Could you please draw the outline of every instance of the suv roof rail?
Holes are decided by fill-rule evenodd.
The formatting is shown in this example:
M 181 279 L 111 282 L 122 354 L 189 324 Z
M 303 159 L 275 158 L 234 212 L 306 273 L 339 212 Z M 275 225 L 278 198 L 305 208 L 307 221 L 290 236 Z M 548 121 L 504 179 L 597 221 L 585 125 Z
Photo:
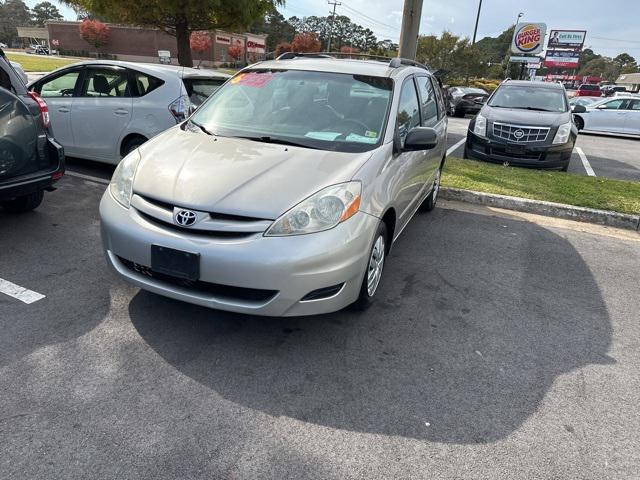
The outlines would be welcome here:
M 403 65 L 408 66 L 412 66 L 425 69 L 426 70 L 430 70 L 427 66 L 418 62 L 414 60 L 399 57 L 395 57 L 390 60 L 389 65 L 390 68 L 398 68 Z
M 292 59 L 300 57 L 317 58 L 331 58 L 331 55 L 326 54 L 318 52 L 319 53 L 313 53 L 291 52 L 285 52 L 276 58 L 276 60 L 285 60 Z
M 276 58 L 276 60 L 288 60 L 302 57 L 311 58 L 340 58 L 355 59 L 372 60 L 384 62 L 389 62 L 389 68 L 398 68 L 401 66 L 413 66 L 429 70 L 427 66 L 413 60 L 397 57 L 391 57 L 358 53 L 330 52 L 318 52 L 314 53 L 294 52 L 285 52 Z

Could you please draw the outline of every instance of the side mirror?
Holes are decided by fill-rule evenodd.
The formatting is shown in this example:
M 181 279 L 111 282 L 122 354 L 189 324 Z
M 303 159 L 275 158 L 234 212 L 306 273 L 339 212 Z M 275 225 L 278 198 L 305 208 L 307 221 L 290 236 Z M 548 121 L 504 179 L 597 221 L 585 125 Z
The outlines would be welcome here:
M 575 105 L 574 107 L 573 105 L 572 112 L 575 113 L 584 113 L 587 111 L 585 106 L 583 105 Z
M 437 132 L 433 128 L 425 127 L 414 127 L 407 135 L 404 144 L 404 151 L 410 151 L 427 150 L 435 148 L 437 146 L 438 140 Z

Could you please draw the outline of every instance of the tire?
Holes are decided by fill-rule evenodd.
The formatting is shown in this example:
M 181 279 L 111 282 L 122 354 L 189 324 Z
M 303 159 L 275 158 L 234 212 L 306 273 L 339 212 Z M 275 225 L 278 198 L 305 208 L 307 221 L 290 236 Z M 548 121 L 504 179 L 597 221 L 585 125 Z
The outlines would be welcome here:
M 123 144 L 122 151 L 122 156 L 123 158 L 134 150 L 138 148 L 148 140 L 141 136 L 137 136 L 128 140 Z
M 370 250 L 369 258 L 361 286 L 358 298 L 351 306 L 354 310 L 363 311 L 370 307 L 374 300 L 375 294 L 379 287 L 388 250 L 388 235 L 386 226 L 383 222 L 379 222 Z M 370 280 L 372 273 L 376 278 Z M 371 267 L 374 262 L 377 267 Z
M 468 152 L 468 150 L 466 144 L 464 150 L 463 155 L 463 159 L 471 159 L 471 158 Z
M 561 167 L 560 171 L 565 172 L 567 172 L 569 167 L 569 163 L 567 163 L 567 164 L 562 167 Z
M 21 213 L 30 211 L 38 207 L 41 203 L 44 196 L 44 190 L 39 190 L 39 191 L 10 200 L 3 202 L 0 204 L 4 209 L 5 211 L 13 213 Z
M 464 118 L 466 114 L 466 112 L 465 111 L 460 109 L 456 109 L 454 114 L 453 116 L 457 118 Z
M 576 115 L 575 120 L 576 126 L 579 132 L 580 131 L 584 129 L 584 121 L 581 117 L 577 116 Z
M 447 113 L 450 116 L 455 116 L 456 114 L 456 109 L 454 105 L 450 103 Z
M 435 207 L 437 202 L 440 186 L 440 182 L 442 170 L 442 164 L 436 172 L 436 176 L 432 190 L 428 197 L 422 203 L 418 209 L 422 212 L 428 212 L 432 211 Z

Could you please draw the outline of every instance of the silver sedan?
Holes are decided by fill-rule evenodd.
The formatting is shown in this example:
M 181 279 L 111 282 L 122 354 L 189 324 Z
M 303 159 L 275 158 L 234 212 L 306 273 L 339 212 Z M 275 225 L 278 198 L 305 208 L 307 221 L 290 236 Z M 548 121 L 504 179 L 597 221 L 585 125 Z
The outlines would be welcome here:
M 447 120 L 443 97 L 437 82 L 425 67 L 400 63 L 296 57 L 261 63 L 242 71 L 220 89 L 186 121 L 146 143 L 122 159 L 100 204 L 102 235 L 107 261 L 122 278 L 144 289 L 176 299 L 216 309 L 271 316 L 309 315 L 335 311 L 354 303 L 361 308 L 369 305 L 378 290 L 389 249 L 417 210 L 434 209 L 445 155 Z

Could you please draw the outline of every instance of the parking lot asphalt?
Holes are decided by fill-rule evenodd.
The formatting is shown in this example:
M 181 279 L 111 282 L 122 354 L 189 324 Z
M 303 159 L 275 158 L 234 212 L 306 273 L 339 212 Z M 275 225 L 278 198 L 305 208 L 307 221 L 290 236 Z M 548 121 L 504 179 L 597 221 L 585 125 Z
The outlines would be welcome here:
M 629 136 L 616 136 L 604 134 L 583 133 L 581 132 L 578 137 L 569 167 L 569 172 L 586 175 L 592 174 L 601 177 L 626 180 L 640 180 L 640 139 Z M 460 143 L 466 136 L 467 129 L 472 116 L 468 116 L 464 118 L 449 118 L 448 140 L 449 154 L 462 158 L 463 154 L 464 143 Z M 580 151 L 582 152 L 584 158 L 581 158 Z
M 640 472 L 640 317 L 640 238 L 636 233 L 448 203 L 412 221 L 389 256 L 377 303 L 365 313 L 343 312 L 317 317 L 280 319 L 251 317 L 208 310 L 143 292 L 120 281 L 106 267 L 99 240 L 98 202 L 105 185 L 67 176 L 37 211 L 15 217 L 0 213 L 1 278 L 46 296 L 30 305 L 0 293 L 0 446 L 0 479 L 58 478 L 385 479 L 632 479 Z

